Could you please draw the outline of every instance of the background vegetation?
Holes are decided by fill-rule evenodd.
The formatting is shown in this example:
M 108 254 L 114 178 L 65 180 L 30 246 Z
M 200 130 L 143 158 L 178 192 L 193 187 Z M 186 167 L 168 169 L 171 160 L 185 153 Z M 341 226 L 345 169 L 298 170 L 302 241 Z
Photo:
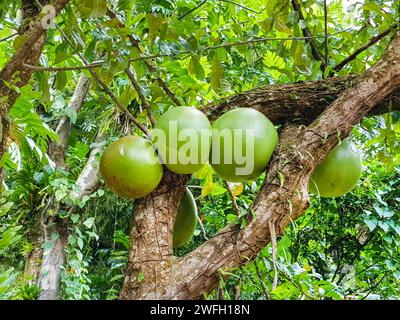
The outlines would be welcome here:
M 225 97 L 263 85 L 322 79 L 333 73 L 340 76 L 362 72 L 377 61 L 391 38 L 387 36 L 367 48 L 340 70 L 333 70 L 337 65 L 376 36 L 390 29 L 399 23 L 399 1 L 328 1 L 328 28 L 325 29 L 324 1 L 301 1 L 305 18 L 300 20 L 290 1 L 266 0 L 219 1 L 169 0 L 126 0 L 112 1 L 98 0 L 94 1 L 72 1 L 60 18 L 56 29 L 50 30 L 46 46 L 40 61 L 42 66 L 73 67 L 82 65 L 81 51 L 89 62 L 104 61 L 96 73 L 123 105 L 143 123 L 147 121 L 141 100 L 124 71 L 130 61 L 145 96 L 156 118 L 174 103 L 162 90 L 156 78 L 164 79 L 183 105 L 193 105 L 202 108 Z M 35 249 L 31 239 L 38 216 L 56 214 L 48 210 L 48 199 L 53 196 L 63 204 L 58 213 L 69 225 L 67 257 L 62 276 L 62 299 L 117 299 L 128 254 L 131 218 L 134 213 L 134 204 L 110 193 L 102 183 L 95 191 L 79 200 L 72 200 L 69 195 L 94 143 L 99 130 L 106 135 L 105 145 L 121 136 L 139 131 L 130 125 L 125 114 L 112 103 L 109 94 L 93 81 L 82 109 L 77 113 L 67 106 L 80 73 L 91 75 L 87 69 L 56 72 L 36 72 L 11 110 L 11 144 L 0 164 L 6 168 L 4 188 L 0 204 L 0 299 L 35 299 L 41 291 L 24 274 L 26 257 Z M 321 199 L 314 197 L 306 214 L 292 224 L 283 237 L 279 238 L 277 256 L 274 264 L 270 245 L 266 247 L 255 261 L 239 269 L 221 271 L 220 287 L 205 298 L 214 299 L 399 299 L 400 292 L 400 112 L 391 112 L 382 116 L 367 118 L 353 130 L 352 138 L 362 150 L 364 170 L 360 184 L 350 193 L 337 199 Z M 222 180 L 215 175 L 210 167 L 206 167 L 191 178 L 189 186 L 195 196 L 200 212 L 200 221 L 194 239 L 176 254 L 181 255 L 192 250 L 228 223 L 241 223 Z M 19 2 L 3 0 L 0 5 L 0 70 L 9 59 L 22 40 L 16 33 L 21 23 Z M 49 141 L 57 141 L 56 126 L 65 115 L 73 124 L 66 157 L 67 169 L 56 169 L 48 154 Z M 249 207 L 262 180 L 256 182 L 231 185 L 239 207 L 244 212 Z M 321 62 L 313 58 L 310 45 L 302 38 L 305 26 L 311 30 L 316 44 L 327 57 L 328 67 L 321 72 Z M 157 56 L 155 69 L 150 71 L 138 50 L 127 37 L 133 36 L 146 56 Z M 106 16 L 106 5 L 120 13 L 126 27 L 120 27 Z M 68 209 L 73 203 L 79 207 L 72 212 Z M 226 282 L 222 276 L 228 273 L 232 276 Z

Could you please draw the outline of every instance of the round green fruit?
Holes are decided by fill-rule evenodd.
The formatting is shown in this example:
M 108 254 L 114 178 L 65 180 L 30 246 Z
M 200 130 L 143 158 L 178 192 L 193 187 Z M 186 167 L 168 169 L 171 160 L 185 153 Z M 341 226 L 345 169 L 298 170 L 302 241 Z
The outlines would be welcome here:
M 310 180 L 309 187 L 309 191 L 322 197 L 328 198 L 339 197 L 351 191 L 356 185 L 360 178 L 362 170 L 362 161 L 360 152 L 356 147 L 349 139 L 345 139 L 341 143 L 332 150 L 321 164 L 317 166 Z
M 154 190 L 160 182 L 163 174 L 163 168 L 153 147 L 149 141 L 137 136 L 127 136 L 109 145 L 104 152 L 100 162 L 100 172 L 105 181 L 106 185 L 110 187 L 118 195 L 134 199 L 142 198 Z
M 224 179 L 233 182 L 243 182 L 249 180 L 255 180 L 264 172 L 275 148 L 278 142 L 278 133 L 271 121 L 258 111 L 250 108 L 237 108 L 226 113 L 216 120 L 212 127 L 212 149 L 210 161 L 214 170 Z
M 160 117 L 154 130 L 153 135 L 160 157 L 170 171 L 180 174 L 191 174 L 202 168 L 207 162 L 209 157 L 211 145 L 211 126 L 207 117 L 200 111 L 193 107 L 176 107 L 169 110 Z
M 192 194 L 189 189 L 186 189 L 185 195 L 181 201 L 179 206 L 175 223 L 174 227 L 173 242 L 173 246 L 176 248 L 180 247 L 190 241 L 194 234 L 197 224 L 197 206 L 194 198 Z

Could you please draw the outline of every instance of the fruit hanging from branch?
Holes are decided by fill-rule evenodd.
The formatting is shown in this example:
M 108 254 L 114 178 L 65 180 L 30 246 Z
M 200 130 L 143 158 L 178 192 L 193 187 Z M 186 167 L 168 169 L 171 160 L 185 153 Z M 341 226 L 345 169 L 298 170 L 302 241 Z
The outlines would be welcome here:
M 331 151 L 322 163 L 317 166 L 310 180 L 309 187 L 309 191 L 322 197 L 328 198 L 339 197 L 351 191 L 356 185 L 360 178 L 362 170 L 362 161 L 360 152 L 352 142 L 350 139 L 345 139 Z
M 211 126 L 209 120 L 202 112 L 193 107 L 176 107 L 169 110 L 158 119 L 156 127 L 153 131 L 153 135 L 160 157 L 163 161 L 168 169 L 173 172 L 179 174 L 191 174 L 202 168 L 207 162 L 209 157 L 211 145 Z
M 190 241 L 194 234 L 197 224 L 197 219 L 198 215 L 196 202 L 192 194 L 188 188 L 186 188 L 185 194 L 182 199 L 179 206 L 174 227 L 173 242 L 173 247 L 178 248 Z
M 212 127 L 212 149 L 210 161 L 215 171 L 224 179 L 233 182 L 243 182 L 249 180 L 255 180 L 264 172 L 275 148 L 278 142 L 278 133 L 271 121 L 258 111 L 248 108 L 237 108 L 226 113 L 216 120 Z
M 159 184 L 163 175 L 163 168 L 151 143 L 145 139 L 137 136 L 128 136 L 122 138 L 108 146 L 104 152 L 100 162 L 100 172 L 105 181 L 106 185 L 110 187 L 114 192 L 121 196 L 136 199 L 144 197 L 153 191 Z

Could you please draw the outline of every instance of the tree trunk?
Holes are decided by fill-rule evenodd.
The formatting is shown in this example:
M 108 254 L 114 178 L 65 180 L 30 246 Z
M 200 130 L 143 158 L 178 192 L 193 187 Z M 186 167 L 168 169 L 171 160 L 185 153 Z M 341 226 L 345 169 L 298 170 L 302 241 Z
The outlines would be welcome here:
M 121 299 L 129 298 L 129 294 L 133 292 L 138 299 L 147 297 L 148 292 L 153 292 L 153 299 L 159 299 L 166 295 L 164 280 L 172 278 L 172 271 L 171 267 L 174 262 L 172 242 L 173 242 L 173 231 L 176 212 L 180 201 L 185 191 L 185 185 L 189 178 L 188 176 L 181 176 L 165 171 L 159 187 L 148 196 L 137 201 L 133 226 L 131 233 L 131 239 L 136 243 L 130 247 L 129 260 L 124 281 L 124 289 L 121 294 Z
M 65 252 L 64 252 L 67 242 L 67 226 L 63 226 L 59 222 L 53 221 L 55 222 L 50 222 L 43 226 L 43 229 L 45 234 L 43 243 L 51 245 L 50 247 L 43 250 L 42 261 L 40 269 L 40 273 L 38 279 L 38 286 L 42 291 L 37 300 L 58 300 L 60 291 L 61 273 L 65 258 Z
M 253 259 L 270 241 L 283 232 L 289 223 L 301 215 L 309 205 L 308 182 L 313 170 L 340 141 L 348 135 L 353 127 L 377 105 L 400 88 L 400 36 L 397 36 L 389 46 L 380 62 L 356 80 L 355 84 L 338 96 L 320 116 L 308 126 L 300 125 L 290 125 L 285 128 L 280 137 L 280 142 L 271 161 L 267 177 L 252 206 L 255 216 L 249 212 L 247 216 L 247 226 L 242 230 L 236 225 L 229 225 L 188 255 L 178 258 L 172 256 L 172 235 L 171 231 L 179 197 L 183 193 L 184 182 L 174 175 L 174 186 L 168 190 L 169 177 L 161 185 L 159 189 L 140 202 L 134 218 L 135 224 L 131 234 L 131 246 L 124 284 L 120 295 L 120 299 L 197 299 L 216 287 L 218 270 L 222 268 L 232 268 L 237 267 Z
M 39 220 L 36 232 L 38 233 L 34 242 L 36 246 L 33 253 L 27 258 L 25 274 L 31 277 L 30 284 L 37 284 L 42 291 L 38 299 L 41 300 L 57 300 L 59 296 L 62 266 L 64 262 L 65 256 L 64 250 L 67 243 L 68 227 L 65 223 L 60 222 L 56 214 L 50 219 L 45 212 L 43 216 L 35 218 Z M 66 153 L 68 145 L 68 140 L 71 132 L 72 124 L 68 117 L 64 117 L 59 123 L 56 132 L 59 137 L 59 141 L 49 144 L 49 157 L 55 161 L 57 170 L 66 168 Z M 98 170 L 96 166 L 97 154 L 101 149 L 96 146 L 92 151 L 86 164 L 77 182 L 77 186 L 72 195 L 78 199 L 94 187 L 98 180 L 97 174 Z M 68 107 L 78 112 L 83 104 L 88 91 L 90 81 L 87 76 L 82 73 L 80 77 Z M 48 211 L 58 212 L 60 204 L 52 197 L 49 201 Z M 103 136 L 100 129 L 96 142 L 98 144 L 103 141 Z M 41 250 L 44 243 L 45 249 Z
M 65 258 L 65 249 L 67 245 L 68 231 L 68 223 L 59 221 L 57 218 L 46 222 L 41 226 L 44 234 L 44 241 L 39 244 L 46 243 L 50 244 L 50 248 L 43 251 L 43 259 L 41 265 L 39 265 L 40 272 L 37 273 L 36 282 L 42 291 L 37 300 L 58 300 L 60 297 L 60 286 L 62 270 Z M 96 146 L 92 150 L 84 168 L 79 176 L 71 193 L 71 197 L 77 200 L 81 198 L 86 194 L 94 190 L 99 180 L 98 154 L 102 151 L 101 143 L 105 138 L 100 130 L 95 142 Z M 70 207 L 70 212 L 74 211 L 74 207 Z

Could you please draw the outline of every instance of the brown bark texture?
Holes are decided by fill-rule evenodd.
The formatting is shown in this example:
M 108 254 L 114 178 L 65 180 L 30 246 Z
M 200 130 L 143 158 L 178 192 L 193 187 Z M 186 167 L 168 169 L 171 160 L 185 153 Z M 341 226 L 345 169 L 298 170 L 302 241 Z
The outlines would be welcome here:
M 400 35 L 397 35 L 391 42 L 381 60 L 364 74 L 354 79 L 338 79 L 330 80 L 338 86 L 336 95 L 329 95 L 328 102 L 325 94 L 326 90 L 317 85 L 309 90 L 309 84 L 305 84 L 303 99 L 294 94 L 285 106 L 291 112 L 278 113 L 267 98 L 272 95 L 260 90 L 238 96 L 221 105 L 221 110 L 215 110 L 211 107 L 210 112 L 216 115 L 238 106 L 254 107 L 266 114 L 276 123 L 285 124 L 289 113 L 292 115 L 282 131 L 279 144 L 271 161 L 265 181 L 252 206 L 254 216 L 249 212 L 247 218 L 247 225 L 243 230 L 234 225 L 228 225 L 215 236 L 187 255 L 179 258 L 172 255 L 172 240 L 173 224 L 180 197 L 182 195 L 187 178 L 169 173 L 156 191 L 144 199 L 140 200 L 136 209 L 131 237 L 131 246 L 128 265 L 122 290 L 120 294 L 120 299 L 199 299 L 205 293 L 215 288 L 218 282 L 218 273 L 220 269 L 235 268 L 254 259 L 260 251 L 277 235 L 282 234 L 289 223 L 304 213 L 309 204 L 308 182 L 313 170 L 339 142 L 349 134 L 352 128 L 366 116 L 384 108 L 384 100 L 396 98 L 394 105 L 398 104 L 397 94 L 400 87 Z M 281 87 L 282 91 L 274 94 L 282 94 L 281 101 L 287 99 L 289 85 Z M 298 112 L 299 122 L 293 121 L 293 115 Z M 293 104 L 300 107 L 300 111 L 292 108 Z M 307 105 L 307 99 L 314 102 Z

